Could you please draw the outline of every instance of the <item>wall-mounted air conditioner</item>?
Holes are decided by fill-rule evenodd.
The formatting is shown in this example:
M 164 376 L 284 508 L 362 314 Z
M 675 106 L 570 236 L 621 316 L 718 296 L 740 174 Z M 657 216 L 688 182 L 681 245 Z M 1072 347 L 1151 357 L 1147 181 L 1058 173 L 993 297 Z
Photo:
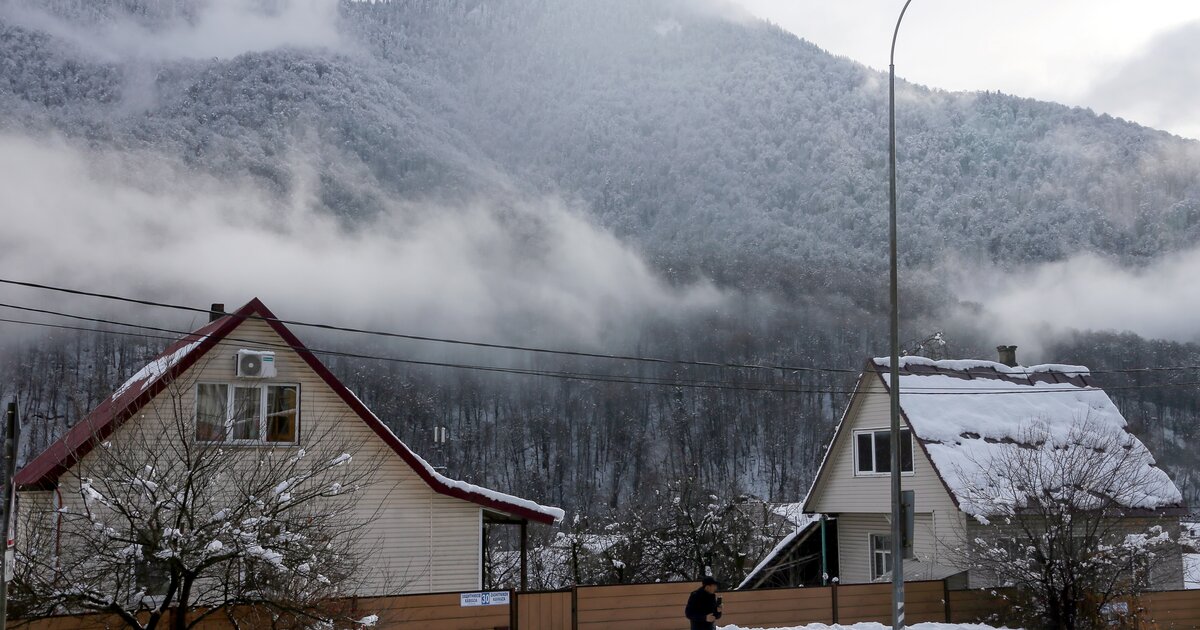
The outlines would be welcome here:
M 258 351 L 243 349 L 237 352 L 236 359 L 236 376 L 240 378 L 271 378 L 276 376 L 275 353 L 270 351 Z

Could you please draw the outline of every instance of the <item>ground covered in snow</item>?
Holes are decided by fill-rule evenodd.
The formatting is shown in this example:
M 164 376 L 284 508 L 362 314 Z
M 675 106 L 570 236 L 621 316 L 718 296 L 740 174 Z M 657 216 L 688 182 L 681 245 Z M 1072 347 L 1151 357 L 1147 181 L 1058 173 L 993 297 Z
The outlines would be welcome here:
M 878 623 L 870 622 L 850 625 L 829 625 L 818 623 L 786 628 L 778 628 L 772 630 L 887 630 L 891 627 Z M 992 626 L 977 624 L 953 624 L 928 622 L 915 624 L 907 627 L 913 630 L 997 630 Z M 718 627 L 722 630 L 759 630 L 733 625 Z

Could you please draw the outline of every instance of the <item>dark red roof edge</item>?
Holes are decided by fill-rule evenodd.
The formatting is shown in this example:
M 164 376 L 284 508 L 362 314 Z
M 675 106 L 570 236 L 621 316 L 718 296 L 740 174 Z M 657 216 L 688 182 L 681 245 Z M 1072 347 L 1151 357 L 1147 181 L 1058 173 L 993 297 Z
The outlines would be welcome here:
M 168 346 L 155 360 L 172 354 L 186 345 L 199 340 L 199 345 L 163 373 L 148 383 L 141 385 L 134 383 L 122 394 L 107 397 L 82 420 L 19 471 L 13 479 L 17 487 L 23 489 L 51 489 L 56 485 L 59 477 L 117 429 L 128 419 L 171 384 L 177 376 L 192 366 L 251 313 L 252 301 L 234 313 L 209 323 Z
M 553 515 L 449 485 L 432 474 L 418 457 L 352 393 L 327 368 L 257 297 L 235 312 L 205 326 L 171 345 L 159 357 L 166 356 L 200 338 L 201 343 L 167 371 L 141 390 L 136 396 L 128 395 L 106 399 L 86 417 L 20 471 L 14 479 L 18 487 L 24 489 L 52 489 L 61 474 L 70 468 L 165 388 L 177 377 L 193 365 L 241 323 L 252 316 L 260 316 L 283 339 L 336 394 L 436 492 L 473 503 L 489 509 L 510 514 L 545 524 L 553 524 L 556 520 Z

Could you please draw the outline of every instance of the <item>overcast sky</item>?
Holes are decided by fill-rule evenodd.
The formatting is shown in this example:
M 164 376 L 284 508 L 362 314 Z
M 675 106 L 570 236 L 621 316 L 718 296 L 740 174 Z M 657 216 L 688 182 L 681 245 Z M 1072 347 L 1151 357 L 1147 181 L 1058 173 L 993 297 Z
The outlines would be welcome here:
M 1200 136 L 1200 1 L 1180 0 L 913 0 L 904 20 L 896 53 L 897 75 L 919 83 L 948 90 L 993 90 L 1084 107 L 1199 140 Z M 846 56 L 875 68 L 886 71 L 892 30 L 904 0 L 735 0 L 757 15 L 767 19 L 833 53 Z

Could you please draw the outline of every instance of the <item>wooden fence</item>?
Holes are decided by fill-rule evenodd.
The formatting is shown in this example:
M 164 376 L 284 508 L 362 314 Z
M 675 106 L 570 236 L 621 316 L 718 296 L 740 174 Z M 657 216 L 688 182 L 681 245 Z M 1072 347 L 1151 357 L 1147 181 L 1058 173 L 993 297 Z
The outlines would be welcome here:
M 356 599 L 345 601 L 353 617 L 379 615 L 377 628 L 405 630 L 623 630 L 634 628 L 649 630 L 676 630 L 688 627 L 682 612 L 689 593 L 699 585 L 691 582 L 626 585 L 583 586 L 567 591 L 510 593 L 511 605 L 461 607 L 459 593 L 451 593 Z M 819 622 L 848 624 L 866 621 L 890 623 L 891 584 L 856 584 L 826 587 L 772 589 L 723 592 L 725 614 L 720 624 L 734 624 L 746 628 L 785 627 Z M 942 581 L 906 582 L 906 618 L 909 623 L 928 621 L 965 623 L 988 620 L 992 616 L 1004 621 L 1009 604 L 1004 590 L 951 591 Z M 1200 629 L 1200 590 L 1149 593 L 1128 604 L 1128 610 L 1137 620 L 1137 627 L 1149 630 Z M 95 630 L 121 627 L 112 616 L 89 615 L 45 618 L 9 624 L 31 630 Z M 232 626 L 216 615 L 203 625 L 203 630 L 227 630 Z

